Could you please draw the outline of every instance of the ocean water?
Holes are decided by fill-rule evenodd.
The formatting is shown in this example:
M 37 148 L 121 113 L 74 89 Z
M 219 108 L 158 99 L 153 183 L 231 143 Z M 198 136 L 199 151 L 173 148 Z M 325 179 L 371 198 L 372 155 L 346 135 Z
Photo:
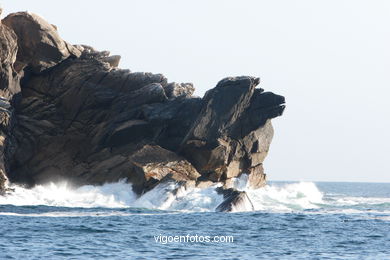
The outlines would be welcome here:
M 204 190 L 194 189 L 180 189 L 176 192 L 171 192 L 176 188 L 175 184 L 162 185 L 138 198 L 131 192 L 131 185 L 122 182 L 100 186 L 86 186 L 75 188 L 65 182 L 40 186 L 30 189 L 14 186 L 15 192 L 0 198 L 0 259 L 390 259 L 390 183 L 353 183 L 271 182 L 263 189 L 249 190 L 244 179 L 237 179 L 236 188 L 246 190 L 255 207 L 255 211 L 243 212 L 241 207 L 236 208 L 234 213 L 219 213 L 214 211 L 217 205 L 222 201 L 222 197 L 215 192 L 213 187 Z

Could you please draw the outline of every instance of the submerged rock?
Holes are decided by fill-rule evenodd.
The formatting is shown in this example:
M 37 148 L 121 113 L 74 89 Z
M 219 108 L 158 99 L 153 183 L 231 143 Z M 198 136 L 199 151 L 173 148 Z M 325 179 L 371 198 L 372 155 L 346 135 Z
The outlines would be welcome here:
M 98 51 L 87 45 L 72 45 L 61 39 L 55 27 L 35 14 L 22 12 L 8 15 L 0 25 L 1 60 L 0 77 L 0 88 L 5 100 L 0 102 L 2 117 L 1 132 L 2 144 L 1 148 L 0 167 L 11 182 L 33 185 L 55 180 L 66 179 L 78 184 L 100 184 L 117 181 L 124 178 L 131 182 L 136 192 L 140 194 L 167 180 L 208 187 L 215 182 L 226 182 L 244 173 L 249 174 L 250 185 L 255 188 L 265 185 L 265 176 L 262 165 L 274 134 L 270 119 L 281 115 L 284 109 L 284 97 L 257 88 L 260 79 L 247 76 L 224 78 L 202 98 L 192 96 L 195 87 L 190 83 L 169 83 L 166 77 L 160 74 L 136 72 L 118 68 L 120 56 L 111 54 L 107 51 Z M 228 211 L 230 206 L 246 199 L 245 193 L 234 191 L 227 197 L 230 201 L 221 206 L 221 210 Z
M 245 191 L 239 191 L 235 189 L 231 188 L 227 189 L 220 188 L 216 188 L 218 193 L 223 195 L 224 199 L 224 200 L 221 204 L 217 206 L 216 211 L 223 212 L 244 211 L 253 211 L 254 207 L 252 202 Z

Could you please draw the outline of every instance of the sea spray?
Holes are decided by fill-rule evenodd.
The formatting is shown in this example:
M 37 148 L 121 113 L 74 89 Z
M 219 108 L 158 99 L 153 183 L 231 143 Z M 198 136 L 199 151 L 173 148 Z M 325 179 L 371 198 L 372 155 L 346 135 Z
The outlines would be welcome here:
M 323 194 L 313 182 L 300 182 L 298 183 L 285 184 L 281 186 L 275 185 L 268 185 L 263 188 L 254 190 L 248 189 L 246 191 L 254 206 L 255 210 L 284 212 L 287 211 L 294 211 L 319 208 L 319 205 L 324 203 L 323 198 Z
M 137 256 L 152 259 L 164 250 L 165 255 L 180 252 L 175 257 L 181 259 L 194 252 L 203 252 L 198 258 L 218 258 L 228 258 L 237 248 L 246 245 L 234 257 L 239 258 L 248 254 L 248 250 L 254 250 L 251 259 L 264 256 L 265 251 L 272 258 L 283 258 L 280 252 L 290 252 L 291 259 L 323 255 L 333 258 L 354 258 L 350 252 L 357 252 L 356 257 L 362 256 L 366 259 L 389 259 L 388 255 L 374 253 L 380 250 L 386 252 L 389 240 L 390 225 L 389 184 L 363 184 L 369 188 L 363 191 L 360 184 L 352 183 L 292 183 L 270 182 L 268 186 L 258 190 L 247 190 L 244 179 L 240 179 L 243 188 L 258 207 L 264 206 L 255 212 L 223 213 L 214 213 L 212 200 L 221 198 L 214 189 L 178 188 L 179 184 L 169 184 L 157 187 L 139 198 L 128 192 L 131 185 L 124 183 L 116 183 L 96 187 L 86 186 L 78 188 L 61 184 L 44 185 L 45 197 L 49 197 L 53 189 L 62 188 L 62 196 L 68 196 L 67 202 L 73 200 L 72 194 L 76 193 L 85 202 L 95 203 L 90 198 L 105 197 L 106 207 L 86 208 L 46 206 L 24 206 L 0 205 L 1 235 L 2 242 L 1 253 L 8 245 L 10 258 L 23 259 L 24 252 L 35 252 L 36 258 L 80 258 L 80 252 L 84 252 L 87 258 L 104 259 L 111 258 L 126 259 L 131 254 L 138 252 Z M 234 236 L 234 242 L 228 247 L 215 244 L 205 245 L 206 240 L 200 244 L 196 242 L 165 244 L 165 237 L 185 236 Z M 34 189 L 35 193 L 30 190 L 28 204 L 38 204 L 44 202 L 53 204 L 52 200 L 36 197 L 38 190 Z M 117 255 L 118 249 L 114 243 L 125 249 L 123 255 Z M 112 208 L 111 194 L 116 205 L 125 205 L 125 207 Z M 201 213 L 188 213 L 186 212 L 206 210 L 211 212 Z M 8 196 L 0 203 L 10 202 L 12 197 Z M 70 255 L 64 255 L 64 249 L 72 251 Z M 116 189 L 124 189 L 122 194 L 115 192 Z M 19 192 L 29 192 L 19 186 Z M 348 250 L 348 254 L 341 254 L 344 250 Z M 97 193 L 93 197 L 88 193 Z M 233 248 L 230 253 L 226 248 Z M 235 211 L 243 211 L 236 207 Z M 98 251 L 105 251 L 97 255 Z
M 199 212 L 210 211 L 214 211 L 217 206 L 223 201 L 223 197 L 215 190 L 219 184 L 203 189 L 193 187 L 179 186 L 178 184 L 170 183 L 163 183 L 146 193 L 134 202 L 133 206 L 156 209 L 165 210 L 194 211 Z
M 19 206 L 26 205 L 42 205 L 58 207 L 71 207 L 92 208 L 96 207 L 117 208 L 126 208 L 131 207 L 172 211 L 195 212 L 214 211 L 217 206 L 223 201 L 223 196 L 216 192 L 217 184 L 207 188 L 203 189 L 192 187 L 181 186 L 176 183 L 164 183 L 147 192 L 141 196 L 137 196 L 132 190 L 132 185 L 123 180 L 117 183 L 111 183 L 100 186 L 95 186 L 89 185 L 78 187 L 74 187 L 67 182 L 51 183 L 44 185 L 38 185 L 30 189 L 27 189 L 17 185 L 11 185 L 14 191 L 3 197 L 0 196 L 0 205 L 6 205 L 6 204 Z M 318 208 L 323 203 L 323 195 L 314 183 L 306 182 L 294 183 L 281 185 L 272 184 L 262 188 L 253 190 L 248 188 L 246 184 L 247 179 L 243 176 L 233 181 L 236 189 L 246 191 L 251 202 L 253 203 L 255 210 L 277 212 L 293 211 Z M 242 207 L 235 207 L 234 212 L 242 211 Z
M 136 198 L 135 194 L 132 191 L 131 185 L 127 183 L 124 180 L 117 183 L 110 183 L 99 186 L 86 185 L 76 188 L 67 182 L 51 183 L 43 185 L 37 185 L 30 189 L 14 184 L 9 186 L 15 191 L 9 193 L 5 196 L 0 196 L 0 204 L 4 205 L 6 204 L 18 206 L 35 205 L 42 205 L 60 207 L 80 207 L 84 208 L 103 207 L 115 208 L 120 207 L 128 207 Z

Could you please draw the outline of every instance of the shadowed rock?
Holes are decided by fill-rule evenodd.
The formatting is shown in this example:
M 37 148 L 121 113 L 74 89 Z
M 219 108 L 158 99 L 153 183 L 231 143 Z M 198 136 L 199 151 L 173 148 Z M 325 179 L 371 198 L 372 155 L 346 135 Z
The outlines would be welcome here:
M 221 181 L 235 177 L 244 172 L 252 174 L 263 174 L 261 165 L 268 151 L 273 135 L 273 129 L 269 119 L 281 115 L 284 109 L 284 98 L 269 92 L 265 92 L 261 89 L 254 89 L 259 83 L 259 78 L 249 77 L 238 77 L 234 78 L 227 78 L 219 82 L 215 88 L 208 91 L 203 99 L 202 109 L 182 143 L 181 152 L 198 170 L 204 177 L 216 181 Z
M 166 93 L 168 98 L 173 99 L 180 97 L 191 97 L 195 90 L 192 83 L 178 83 L 172 82 L 174 83 L 170 83 L 165 87 L 165 91 Z
M 0 71 L 0 194 L 4 194 L 6 189 L 6 184 L 7 180 L 6 173 L 6 163 L 5 154 L 7 151 L 6 146 L 7 138 L 10 134 L 12 123 L 11 124 L 12 109 L 9 101 L 13 96 L 15 94 L 20 92 L 20 86 L 19 82 L 21 77 L 15 70 L 14 67 L 18 50 L 16 34 L 9 28 L 0 22 L 0 64 L 1 62 Z M 0 16 L 3 10 L 0 7 Z
M 232 188 L 226 189 L 221 188 L 217 188 L 218 193 L 223 195 L 224 199 L 224 200 L 221 204 L 217 206 L 216 211 L 222 212 L 243 211 L 253 211 L 254 207 L 252 202 L 245 191 L 239 191 Z
M 256 88 L 260 81 L 258 78 L 246 76 L 223 79 L 202 98 L 192 96 L 195 87 L 190 83 L 168 83 L 167 78 L 160 74 L 138 72 L 117 68 L 121 56 L 111 54 L 107 51 L 98 51 L 87 45 L 71 45 L 61 39 L 55 27 L 34 14 L 23 12 L 8 15 L 2 22 L 8 26 L 0 25 L 1 61 L 0 77 L 1 89 L 4 99 L 0 100 L 1 132 L 1 148 L 0 167 L 11 182 L 33 185 L 67 178 L 77 184 L 100 184 L 117 181 L 124 178 L 131 182 L 136 192 L 140 194 L 165 181 L 171 181 L 209 186 L 214 182 L 228 182 L 233 178 L 245 173 L 254 189 L 265 185 L 265 176 L 262 164 L 268 152 L 273 134 L 273 130 L 270 119 L 281 115 L 284 108 L 284 97 Z M 233 204 L 245 199 L 244 193 L 234 193 Z M 220 206 L 225 210 L 229 206 Z
M 160 180 L 166 181 L 170 180 L 178 182 L 184 182 L 197 179 L 200 175 L 194 167 L 189 162 L 172 152 L 157 146 L 146 145 L 135 153 L 129 158 L 132 164 L 134 172 L 145 178 L 141 186 L 133 185 L 133 189 L 149 190 L 158 184 Z

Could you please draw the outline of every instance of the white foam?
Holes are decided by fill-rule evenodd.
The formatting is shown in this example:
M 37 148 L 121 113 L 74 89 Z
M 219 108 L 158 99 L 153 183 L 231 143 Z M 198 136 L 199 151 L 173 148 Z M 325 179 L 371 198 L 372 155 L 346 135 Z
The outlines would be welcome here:
M 101 186 L 96 186 L 88 185 L 77 188 L 72 187 L 69 183 L 65 182 L 57 183 L 50 183 L 46 185 L 38 185 L 30 189 L 27 189 L 17 185 L 11 185 L 15 192 L 11 192 L 5 196 L 0 196 L 0 205 L 4 205 L 9 204 L 18 206 L 33 205 L 43 205 L 61 207 L 81 207 L 85 208 L 102 207 L 116 208 L 127 207 L 131 202 L 135 201 L 136 197 L 132 190 L 132 186 L 124 181 L 116 183 L 105 184 Z
M 135 213 L 115 211 L 108 211 L 110 212 L 104 211 L 69 211 L 71 212 L 63 211 L 53 211 L 55 212 L 33 213 L 26 213 L 4 212 L 0 212 L 0 215 L 7 216 L 31 217 L 101 217 L 120 216 L 143 215 L 148 216 L 146 215 L 178 214 L 176 213 L 156 213 L 158 212 L 150 213 Z
M 373 205 L 386 204 L 390 204 L 390 198 L 370 197 L 343 197 L 335 200 L 334 204 L 337 205 L 353 206 L 360 205 Z
M 101 186 L 93 186 L 89 185 L 76 188 L 65 182 L 59 183 L 52 183 L 45 185 L 38 185 L 31 189 L 27 189 L 16 185 L 11 186 L 15 191 L 5 196 L 0 196 L 0 206 L 9 204 L 17 206 L 32 205 L 42 205 L 59 207 L 94 208 L 102 207 L 109 208 L 126 208 L 131 207 L 153 209 L 180 212 L 196 212 L 213 211 L 223 200 L 223 196 L 217 193 L 215 189 L 218 185 L 203 189 L 192 187 L 187 188 L 174 183 L 161 184 L 139 197 L 132 190 L 132 186 L 123 180 L 117 183 L 106 184 Z M 247 183 L 247 175 L 243 176 L 232 181 L 237 189 L 246 191 L 251 203 L 256 211 L 273 212 L 293 212 L 313 209 L 313 214 L 359 214 L 363 212 L 373 213 L 377 212 L 385 214 L 390 210 L 390 198 L 344 197 L 340 194 L 336 195 L 323 194 L 314 183 L 304 182 L 285 184 L 271 184 L 259 189 L 249 189 Z M 251 205 L 238 205 L 232 210 L 238 212 L 247 210 Z M 63 214 L 73 215 L 77 213 L 51 213 L 44 213 L 48 216 L 55 216 Z M 95 215 L 90 212 L 79 214 Z M 384 202 L 385 206 L 381 207 Z M 117 214 L 125 214 L 119 212 Z
M 15 185 L 10 186 L 15 190 L 4 196 L 0 196 L 0 205 L 12 205 L 19 206 L 40 205 L 60 207 L 70 207 L 93 208 L 97 207 L 114 208 L 120 208 L 133 207 L 164 210 L 195 211 L 207 211 L 214 210 L 222 201 L 222 196 L 217 194 L 215 190 L 215 186 L 205 189 L 192 188 L 186 189 L 173 183 L 167 183 L 159 185 L 152 190 L 139 197 L 132 191 L 131 184 L 126 183 L 125 180 L 115 183 L 105 184 L 101 186 L 95 186 L 89 185 L 76 188 L 66 182 L 56 183 L 51 183 L 44 185 L 38 185 L 30 189 Z
M 15 191 L 4 197 L 0 197 L 0 204 L 10 204 L 18 206 L 31 205 L 41 205 L 61 207 L 75 207 L 90 208 L 99 207 L 116 208 L 133 207 L 164 210 L 181 211 L 214 211 L 217 206 L 223 201 L 223 196 L 217 193 L 215 189 L 217 185 L 202 189 L 191 187 L 190 188 L 180 187 L 176 184 L 172 183 L 161 184 L 138 198 L 133 192 L 131 185 L 123 181 L 117 183 L 105 184 L 101 186 L 95 186 L 89 185 L 76 188 L 65 182 L 57 183 L 52 183 L 45 185 L 37 185 L 31 189 L 27 189 L 17 185 L 11 186 Z M 288 184 L 282 187 L 270 186 L 255 190 L 251 190 L 247 188 L 247 178 L 243 177 L 234 180 L 236 188 L 247 191 L 248 195 L 256 210 L 281 211 L 287 211 L 318 207 L 315 203 L 322 203 L 322 194 L 313 183 L 302 183 Z M 242 211 L 240 206 L 236 206 L 234 211 Z
M 247 193 L 254 206 L 255 210 L 269 211 L 274 212 L 298 211 L 308 209 L 316 209 L 320 207 L 320 204 L 324 203 L 323 198 L 323 193 L 318 189 L 314 183 L 308 182 L 301 182 L 299 183 L 287 184 L 280 186 L 267 185 L 266 187 L 254 190 L 247 189 Z
M 166 210 L 193 211 L 203 212 L 204 211 L 213 211 L 223 200 L 222 195 L 217 194 L 215 189 L 217 185 L 208 188 L 202 189 L 191 187 L 187 188 L 183 186 L 178 187 L 178 184 L 168 183 L 159 185 L 150 191 L 146 193 L 133 203 L 132 206 L 155 209 Z

